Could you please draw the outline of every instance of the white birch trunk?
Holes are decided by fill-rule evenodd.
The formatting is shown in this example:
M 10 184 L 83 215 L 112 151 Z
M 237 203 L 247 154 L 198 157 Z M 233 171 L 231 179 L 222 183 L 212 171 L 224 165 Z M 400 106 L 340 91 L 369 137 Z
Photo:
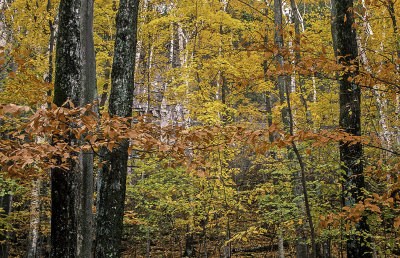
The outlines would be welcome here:
M 27 257 L 30 258 L 34 258 L 39 257 L 38 246 L 39 235 L 40 217 L 40 193 L 41 183 L 40 178 L 32 181 L 30 214 L 30 227 L 28 240 L 28 244 Z
M 384 93 L 379 91 L 378 85 L 374 84 L 373 87 L 373 92 L 377 106 L 379 114 L 379 118 L 378 123 L 382 131 L 378 133 L 384 148 L 390 150 L 392 146 L 393 139 L 388 126 L 389 122 L 387 116 L 387 102 L 386 104 Z M 361 40 L 361 36 L 357 34 L 357 43 L 361 60 L 364 66 L 368 73 L 372 74 L 372 71 L 369 65 L 369 61 L 367 55 L 366 50 L 363 46 Z M 373 34 L 369 23 L 366 17 L 367 13 L 366 11 L 363 17 L 363 24 L 367 37 Z M 367 10 L 365 5 L 363 3 L 363 7 Z M 388 151 L 386 155 L 391 155 Z

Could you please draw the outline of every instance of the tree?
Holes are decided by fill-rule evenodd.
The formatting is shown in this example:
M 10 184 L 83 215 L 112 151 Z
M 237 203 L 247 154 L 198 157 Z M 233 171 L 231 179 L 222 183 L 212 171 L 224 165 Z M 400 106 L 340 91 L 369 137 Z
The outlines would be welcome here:
M 78 203 L 77 212 L 77 217 L 78 221 L 77 228 L 78 237 L 77 241 L 77 256 L 84 258 L 91 257 L 92 250 L 93 220 L 92 216 L 93 204 L 93 184 L 94 180 L 93 175 L 94 159 L 94 155 L 92 151 L 85 151 L 81 150 L 79 154 L 79 170 L 77 186 L 78 190 L 77 203 Z M 80 29 L 81 54 L 82 62 L 81 83 L 80 106 L 82 107 L 97 100 L 96 61 L 94 48 L 93 29 L 93 14 L 94 0 L 81 0 Z
M 81 4 L 81 0 L 61 0 L 59 8 L 59 20 L 56 47 L 54 95 L 53 103 L 61 107 L 68 99 L 75 106 L 79 106 L 79 97 L 81 85 L 81 68 L 82 66 L 80 52 L 80 33 L 79 18 Z M 75 211 L 76 205 L 76 183 L 77 165 L 71 158 L 68 170 L 58 167 L 51 170 L 51 196 L 52 200 L 51 209 L 51 257 L 76 257 L 77 223 Z M 67 135 L 69 144 L 75 144 L 77 139 L 73 139 L 72 135 Z M 58 139 L 53 139 L 54 143 Z
M 89 0 L 61 1 L 59 9 L 59 21 L 56 50 L 56 65 L 54 93 L 54 102 L 57 106 L 61 106 L 68 100 L 76 107 L 86 105 L 97 99 L 96 70 L 93 36 L 93 1 Z M 52 256 L 57 257 L 71 256 L 69 257 L 91 257 L 93 180 L 93 154 L 81 150 L 78 164 L 72 157 L 69 161 L 69 171 L 59 168 L 52 169 L 52 242 Z M 66 141 L 75 146 L 80 141 L 71 134 Z M 66 107 L 71 107 L 69 103 Z
M 340 108 L 340 112 L 339 125 L 345 132 L 355 136 L 361 136 L 361 86 L 352 81 L 358 73 L 359 66 L 357 58 L 358 54 L 356 35 L 354 24 L 353 2 L 344 0 L 334 0 L 332 3 L 332 14 L 333 18 L 332 29 L 332 36 L 334 40 L 334 50 L 339 63 L 344 66 L 340 76 L 339 104 Z M 361 143 L 352 144 L 342 141 L 340 144 L 340 155 L 341 167 L 345 173 L 343 187 L 343 200 L 345 206 L 352 206 L 364 199 L 364 189 L 365 185 L 363 171 L 363 152 Z M 368 244 L 368 239 L 367 235 L 369 230 L 365 217 L 362 217 L 360 222 L 355 225 L 357 233 L 351 233 L 347 242 L 347 253 L 348 257 L 372 257 L 371 250 Z
M 400 216 L 398 209 L 400 182 L 398 177 L 399 163 L 397 137 L 400 81 L 397 62 L 397 19 L 400 13 L 400 1 L 366 1 L 347 9 L 349 13 L 339 18 L 344 22 L 353 19 L 351 26 L 356 29 L 359 64 L 352 60 L 357 54 L 345 55 L 330 46 L 339 35 L 331 32 L 331 5 L 323 1 L 306 1 L 297 7 L 295 1 L 195 1 L 143 2 L 139 8 L 136 58 L 133 70 L 133 40 L 117 39 L 115 64 L 113 64 L 116 18 L 119 0 L 99 0 L 94 3 L 94 40 L 97 60 L 95 72 L 91 39 L 91 1 L 80 0 L 78 17 L 80 63 L 76 107 L 71 109 L 71 87 L 63 90 L 70 101 L 65 107 L 46 109 L 47 91 L 51 89 L 51 21 L 58 21 L 58 0 L 5 0 L 0 25 L 9 34 L 9 40 L 1 41 L 0 56 L 0 250 L 7 240 L 8 257 L 35 256 L 35 245 L 41 256 L 47 256 L 50 236 L 48 210 L 50 199 L 46 190 L 48 171 L 55 166 L 76 176 L 67 181 L 73 191 L 76 237 L 72 236 L 76 250 L 65 256 L 91 257 L 92 230 L 96 231 L 98 256 L 205 256 L 270 256 L 278 253 L 282 257 L 295 250 L 298 257 L 314 256 L 345 256 L 346 245 L 371 244 L 373 256 L 398 255 Z M 358 89 L 362 95 L 360 120 L 361 136 L 348 132 L 339 119 L 339 87 L 347 75 L 353 95 L 340 98 L 350 100 Z M 365 186 L 358 201 L 352 195 L 358 187 L 350 187 L 351 177 L 342 174 L 349 167 L 340 161 L 340 149 L 360 145 L 362 141 L 362 157 Z M 96 209 L 99 213 L 98 229 L 92 229 L 92 152 L 98 156 L 100 187 Z M 95 94 L 96 74 L 98 86 L 102 91 L 99 117 L 88 109 Z M 343 108 L 342 116 L 357 114 L 357 109 Z M 113 94 L 108 102 L 113 65 Z M 133 120 L 129 117 L 144 113 L 152 115 Z M 371 233 L 359 229 L 366 220 Z M 86 85 L 91 85 L 90 96 L 84 95 Z M 135 89 L 131 113 L 131 88 Z M 343 188 L 347 195 L 346 203 L 342 203 Z M 342 155 L 342 161 L 356 158 Z M 315 245 L 324 249 L 321 255 Z M 53 139 L 52 143 L 39 139 Z M 130 72 L 135 72 L 135 83 Z
M 96 245 L 95 252 L 97 257 L 119 257 L 121 254 L 121 243 L 123 228 L 124 205 L 126 188 L 126 183 L 129 141 L 123 141 L 111 151 L 109 150 L 104 150 L 103 155 L 104 164 L 99 172 L 99 184 L 97 217 L 96 230 Z M 115 42 L 114 57 L 111 75 L 111 89 L 108 112 L 110 116 L 130 117 L 132 114 L 132 107 L 134 84 L 134 72 L 136 51 L 137 35 L 137 21 L 139 0 L 120 0 L 116 21 L 117 30 Z
M 0 198 L 0 219 L 4 219 L 11 211 L 12 203 L 12 194 L 10 193 L 3 193 L 2 191 Z M 4 234 L 6 235 L 0 235 L 0 242 L 1 240 L 0 247 L 0 253 L 1 257 L 7 258 L 8 256 L 8 248 L 9 250 L 8 243 L 8 234 Z M 4 230 L 3 227 L 0 229 Z M 5 222 L 1 223 L 4 224 L 4 223 Z

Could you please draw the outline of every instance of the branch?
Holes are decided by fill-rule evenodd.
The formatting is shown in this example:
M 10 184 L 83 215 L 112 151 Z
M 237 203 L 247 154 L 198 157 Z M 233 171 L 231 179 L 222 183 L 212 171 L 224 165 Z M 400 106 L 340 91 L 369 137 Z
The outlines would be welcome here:
M 395 151 L 390 150 L 382 147 L 369 144 L 363 144 L 366 146 L 373 148 L 379 149 L 393 154 L 400 157 L 400 153 Z

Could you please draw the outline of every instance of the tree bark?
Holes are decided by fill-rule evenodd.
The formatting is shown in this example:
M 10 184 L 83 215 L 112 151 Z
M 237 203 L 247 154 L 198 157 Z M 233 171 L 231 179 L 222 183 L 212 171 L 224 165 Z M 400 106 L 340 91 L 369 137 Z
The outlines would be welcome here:
M 383 130 L 379 134 L 383 147 L 388 150 L 392 149 L 392 136 L 388 126 L 388 119 L 386 114 L 387 110 L 387 104 L 383 97 L 384 94 L 379 92 L 379 90 L 376 85 L 373 85 L 373 92 L 378 110 L 379 116 L 378 123 Z M 358 50 L 360 54 L 360 60 L 362 64 L 365 68 L 368 73 L 372 74 L 372 70 L 369 66 L 369 62 L 366 49 L 362 46 L 361 37 L 360 35 L 357 35 L 357 44 Z M 362 19 L 365 20 L 364 25 L 366 29 L 370 27 L 367 21 L 365 15 Z M 388 156 L 390 156 L 390 152 L 386 152 Z
M 332 0 L 333 23 L 332 24 L 332 36 L 335 40 L 334 41 L 335 54 L 338 58 L 338 62 L 346 66 L 353 65 L 353 69 L 347 69 L 343 71 L 340 77 L 340 93 L 339 100 L 340 110 L 339 125 L 345 132 L 357 136 L 361 136 L 361 86 L 351 82 L 351 78 L 358 74 L 358 63 L 356 59 L 358 55 L 356 36 L 356 31 L 352 26 L 354 22 L 352 10 L 354 2 L 345 0 Z M 363 200 L 364 177 L 363 172 L 362 147 L 361 143 L 353 144 L 350 145 L 345 142 L 340 142 L 340 155 L 341 167 L 345 172 L 343 187 L 343 201 L 345 206 L 351 206 Z M 370 231 L 364 216 L 355 227 L 357 232 L 349 235 L 347 241 L 347 257 L 371 257 L 371 250 L 368 246 L 368 239 L 364 236 Z
M 183 254 L 183 257 L 193 257 L 195 256 L 194 239 L 192 231 L 191 233 L 191 228 L 188 224 L 187 228 L 187 232 L 185 236 L 185 250 Z
M 58 32 L 56 46 L 55 76 L 54 95 L 53 103 L 60 107 L 63 103 L 70 99 L 75 106 L 79 105 L 80 84 L 81 68 L 82 68 L 80 52 L 80 10 L 81 0 L 69 0 L 71 1 L 61 0 L 59 8 L 59 17 Z
M 275 30 L 274 42 L 279 52 L 276 54 L 277 68 L 278 72 L 283 67 L 284 63 L 284 59 L 282 51 L 284 46 L 283 33 L 283 27 L 282 0 L 274 0 L 274 21 L 276 29 Z M 283 75 L 277 75 L 277 88 L 279 93 L 280 105 L 284 104 L 285 100 L 285 91 L 287 80 L 287 76 Z M 288 129 L 289 123 L 288 111 L 287 107 L 283 107 L 281 111 L 282 115 L 282 121 L 285 128 Z
M 93 222 L 92 208 L 93 204 L 93 173 L 94 157 L 92 152 L 81 151 L 79 154 L 79 174 L 76 176 L 79 177 L 77 187 L 78 191 L 77 200 L 78 207 L 77 212 L 77 257 L 87 258 L 91 257 L 92 246 Z M 93 8 L 94 0 L 81 0 L 80 30 L 81 52 L 82 64 L 81 83 L 80 106 L 84 106 L 91 103 L 97 99 L 96 63 L 95 56 L 93 34 Z M 97 104 L 95 107 L 95 113 L 97 110 Z
M 37 180 L 33 180 L 32 184 L 31 197 L 31 201 L 30 224 L 30 228 L 28 242 L 27 257 L 29 258 L 33 258 L 40 257 L 39 255 L 38 244 L 39 237 L 40 215 L 40 195 L 41 183 L 40 179 L 35 179 Z
M 278 229 L 278 250 L 279 258 L 285 258 L 284 245 L 284 241 L 282 231 L 281 229 Z
M 224 258 L 231 258 L 231 242 L 224 244 L 223 250 Z M 229 216 L 227 216 L 226 232 L 225 239 L 226 242 L 230 240 L 230 225 Z
M 264 94 L 265 96 L 265 105 L 267 120 L 269 128 L 270 127 L 272 126 L 272 109 L 273 103 L 272 98 L 272 94 L 270 90 L 266 90 Z M 263 69 L 264 73 L 265 82 L 268 82 L 269 79 L 267 75 L 268 69 L 268 61 L 264 60 L 262 64 Z M 265 55 L 267 54 L 268 44 L 268 33 L 265 33 L 265 35 L 263 41 L 264 45 Z M 269 134 L 269 138 L 270 142 L 273 142 L 274 138 L 272 134 Z M 265 11 L 265 16 L 269 16 L 268 12 L 268 8 L 270 7 L 266 6 Z M 266 31 L 268 29 L 267 25 L 266 27 Z
M 70 99 L 75 106 L 79 106 L 80 80 L 81 61 L 80 52 L 80 27 L 79 23 L 80 5 L 80 0 L 61 0 L 59 8 L 59 20 L 56 50 L 54 97 L 53 101 L 58 107 Z M 69 162 L 70 168 L 66 170 L 59 168 L 52 169 L 51 174 L 51 257 L 76 257 L 76 251 L 77 229 L 75 209 L 76 207 L 76 174 L 77 167 L 72 158 Z M 75 144 L 76 141 L 71 134 L 68 140 L 70 144 Z
M 0 196 L 0 206 L 1 210 L 0 211 L 0 215 L 1 217 L 6 216 L 10 213 L 11 213 L 12 205 L 12 195 L 11 193 L 7 193 L 2 196 Z M 8 258 L 8 251 L 9 250 L 8 245 L 8 233 L 4 233 L 6 234 L 0 234 L 0 257 Z
M 304 32 L 304 22 L 302 17 L 297 7 L 296 1 L 295 0 L 291 0 L 292 19 L 292 23 L 294 23 L 295 33 L 294 47 L 295 57 L 295 65 L 297 65 L 298 61 L 299 61 L 301 56 L 300 51 L 301 33 Z M 305 84 L 304 76 L 299 73 L 298 75 L 299 77 L 298 85 L 300 90 L 300 98 L 304 105 L 307 124 L 311 127 L 313 123 L 312 119 L 312 115 L 309 109 L 307 101 L 308 100 L 308 96 L 307 96 L 304 88 Z M 295 75 L 294 77 L 293 75 L 292 80 L 295 85 Z M 292 87 L 292 91 L 294 91 L 294 88 Z
M 100 188 L 98 193 L 99 197 L 96 234 L 96 247 L 95 249 L 96 257 L 120 257 L 122 252 L 121 247 L 121 243 L 123 228 L 124 202 L 125 198 L 128 154 L 128 149 L 129 143 L 125 141 L 119 144 L 113 151 L 103 150 L 106 163 L 100 170 L 99 173 Z M 109 103 L 109 112 L 110 116 L 131 117 L 134 85 L 134 74 L 137 38 L 137 20 L 139 0 L 121 0 L 116 19 L 116 24 L 117 28 L 114 55 L 111 78 L 111 91 Z
M 395 45 L 397 61 L 400 61 L 400 37 L 398 33 L 398 28 L 395 9 L 395 1 L 391 0 L 388 0 L 386 6 L 387 9 L 389 13 L 393 28 L 393 36 L 395 41 Z M 400 145 L 400 129 L 399 127 L 395 122 L 393 126 L 394 130 L 393 135 L 395 135 L 393 140 L 395 141 L 394 144 L 398 146 Z M 396 94 L 395 121 L 399 121 L 400 107 L 400 94 L 397 92 Z M 400 67 L 398 63 L 399 62 L 396 62 L 396 68 L 398 73 L 400 71 Z
M 106 66 L 104 74 L 104 77 L 106 81 L 103 86 L 103 91 L 100 97 L 99 104 L 99 109 L 102 109 L 105 105 L 107 101 L 108 95 L 109 81 L 111 73 L 111 65 L 109 61 L 107 61 L 105 65 Z

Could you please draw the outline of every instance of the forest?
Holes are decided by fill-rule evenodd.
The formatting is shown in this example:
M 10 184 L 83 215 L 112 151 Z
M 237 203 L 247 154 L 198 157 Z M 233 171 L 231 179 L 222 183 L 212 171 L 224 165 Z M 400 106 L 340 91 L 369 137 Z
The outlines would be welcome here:
M 400 0 L 390 0 L 0 0 L 0 257 L 78 257 L 273 257 L 323 258 L 400 257 Z

